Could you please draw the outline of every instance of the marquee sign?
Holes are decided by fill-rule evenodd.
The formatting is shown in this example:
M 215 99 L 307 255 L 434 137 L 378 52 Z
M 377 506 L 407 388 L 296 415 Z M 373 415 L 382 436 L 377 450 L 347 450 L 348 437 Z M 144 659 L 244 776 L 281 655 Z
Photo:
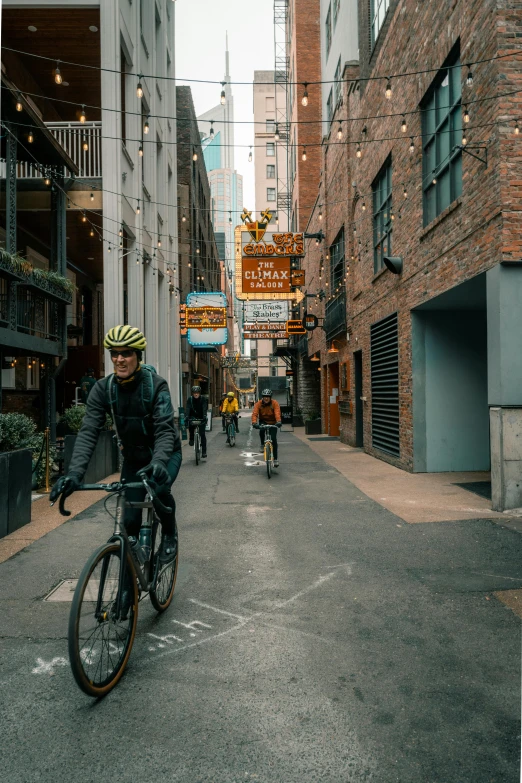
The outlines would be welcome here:
M 227 327 L 227 312 L 225 307 L 215 307 L 205 306 L 203 307 L 185 307 L 185 322 L 187 328 L 196 329 L 208 328 L 215 329 Z
M 287 301 L 279 301 L 247 301 L 243 306 L 244 320 L 249 323 L 256 321 L 268 322 L 273 321 L 286 322 L 288 319 L 289 306 Z
M 304 294 L 299 289 L 293 290 L 291 275 L 292 257 L 298 257 L 304 253 L 303 234 L 267 234 L 265 222 L 260 225 L 258 220 L 255 227 L 248 221 L 245 226 L 237 226 L 235 230 L 236 258 L 235 270 L 236 278 L 236 298 L 242 301 L 249 300 L 294 300 L 298 303 L 304 299 Z M 261 241 L 252 241 L 252 231 L 259 233 L 263 231 Z
M 286 329 L 287 335 L 301 335 L 306 333 L 306 329 L 304 328 L 302 320 L 289 320 L 286 324 Z
M 187 327 L 191 318 L 191 322 L 198 325 L 188 327 L 188 341 L 191 346 L 212 345 L 221 345 L 226 343 L 228 339 L 228 330 L 226 326 L 226 296 L 221 292 L 193 292 L 187 295 L 185 317 Z M 205 311 L 207 315 L 202 315 L 200 311 Z M 208 321 L 210 326 L 203 322 Z

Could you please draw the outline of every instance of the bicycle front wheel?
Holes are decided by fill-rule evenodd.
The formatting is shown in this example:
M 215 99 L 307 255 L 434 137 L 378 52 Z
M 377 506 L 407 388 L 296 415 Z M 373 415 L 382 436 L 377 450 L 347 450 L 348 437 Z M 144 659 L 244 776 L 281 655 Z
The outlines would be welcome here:
M 119 542 L 105 544 L 97 550 L 87 562 L 78 581 L 72 603 L 69 621 L 68 640 L 70 662 L 75 681 L 86 694 L 95 697 L 104 696 L 117 684 L 125 669 L 132 647 L 136 631 L 138 607 L 138 592 L 134 569 L 129 554 L 127 559 L 123 586 L 120 582 L 120 567 L 122 548 Z
M 178 569 L 179 551 L 179 537 L 178 540 L 178 548 L 175 560 L 167 564 L 162 565 L 158 558 L 161 540 L 161 534 L 158 523 L 155 524 L 153 563 L 154 572 L 153 585 L 150 590 L 149 594 L 151 602 L 155 610 L 159 612 L 165 611 L 171 603 L 174 593 Z
M 200 460 L 200 438 L 199 433 L 195 433 L 195 438 L 194 442 L 195 454 L 196 465 L 198 465 Z
M 228 430 L 228 434 L 229 444 L 232 448 L 235 444 L 235 428 L 233 424 L 230 424 Z
M 270 441 L 265 444 L 265 458 L 267 470 L 268 479 L 270 479 L 272 474 L 273 461 L 272 458 L 272 445 Z

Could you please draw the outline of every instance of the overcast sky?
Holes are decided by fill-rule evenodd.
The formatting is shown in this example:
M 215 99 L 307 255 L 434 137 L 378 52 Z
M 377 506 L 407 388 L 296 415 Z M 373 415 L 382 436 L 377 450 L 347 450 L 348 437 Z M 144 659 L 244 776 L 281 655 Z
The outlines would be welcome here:
M 218 103 L 221 90 L 221 85 L 191 84 L 182 79 L 223 79 L 225 65 L 225 39 L 228 30 L 230 58 L 230 69 L 232 81 L 253 81 L 254 70 L 274 70 L 274 49 L 273 0 L 262 0 L 249 4 L 241 0 L 176 0 L 176 73 L 179 84 L 190 84 L 197 115 L 202 113 Z M 237 171 L 244 176 L 244 206 L 254 210 L 254 163 L 248 163 L 248 147 L 254 140 L 252 124 L 238 124 L 235 128 L 235 163 Z M 253 119 L 253 93 L 251 84 L 247 86 L 232 85 L 235 108 L 235 121 L 245 121 L 251 123 Z

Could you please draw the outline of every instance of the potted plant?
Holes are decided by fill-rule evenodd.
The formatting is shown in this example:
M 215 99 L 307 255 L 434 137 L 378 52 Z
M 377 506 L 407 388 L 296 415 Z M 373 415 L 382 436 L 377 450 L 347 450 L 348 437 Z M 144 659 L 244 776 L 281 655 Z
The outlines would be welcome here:
M 104 429 L 100 433 L 95 450 L 92 456 L 84 479 L 85 483 L 95 483 L 118 470 L 118 453 L 113 431 L 111 417 L 107 414 Z M 66 476 L 71 461 L 77 434 L 81 427 L 86 410 L 86 405 L 76 405 L 65 410 L 60 420 L 72 434 L 65 435 L 64 442 L 64 473 Z
M 36 433 L 36 424 L 28 417 L 22 414 L 8 413 L 0 415 L 0 474 L 3 478 L 0 482 L 0 539 L 31 522 L 31 504 L 33 464 L 33 454 L 36 461 L 42 450 L 43 433 Z
M 322 423 L 319 412 L 315 410 L 311 410 L 306 413 L 305 418 L 305 433 L 308 435 L 317 435 L 322 433 Z

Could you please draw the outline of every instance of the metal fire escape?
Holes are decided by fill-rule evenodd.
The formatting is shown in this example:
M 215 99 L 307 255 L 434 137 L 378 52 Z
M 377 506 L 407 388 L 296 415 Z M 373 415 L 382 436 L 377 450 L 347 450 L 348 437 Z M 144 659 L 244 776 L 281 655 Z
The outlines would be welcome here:
M 280 141 L 276 144 L 286 146 L 284 158 L 281 162 L 280 156 L 276 154 L 277 180 L 277 206 L 280 228 L 286 223 L 287 230 L 290 228 L 292 197 L 289 173 L 290 169 L 290 144 L 289 121 L 291 111 L 289 89 L 289 73 L 290 69 L 289 44 L 289 0 L 274 0 L 274 29 L 275 75 L 275 118 L 279 129 Z M 282 215 L 286 216 L 286 221 L 282 221 Z

